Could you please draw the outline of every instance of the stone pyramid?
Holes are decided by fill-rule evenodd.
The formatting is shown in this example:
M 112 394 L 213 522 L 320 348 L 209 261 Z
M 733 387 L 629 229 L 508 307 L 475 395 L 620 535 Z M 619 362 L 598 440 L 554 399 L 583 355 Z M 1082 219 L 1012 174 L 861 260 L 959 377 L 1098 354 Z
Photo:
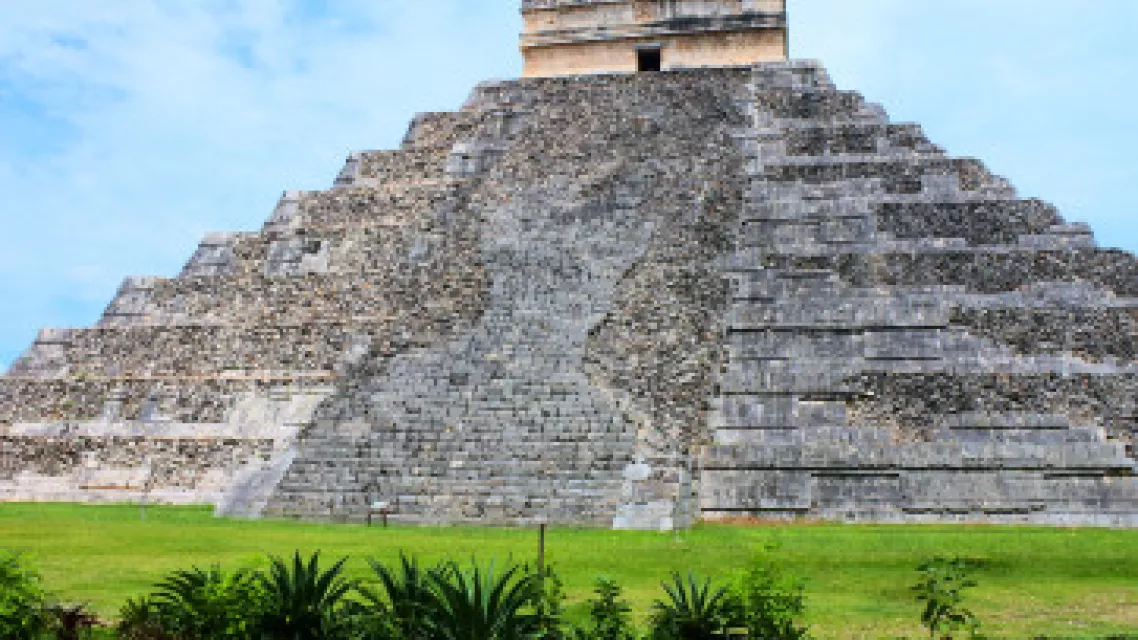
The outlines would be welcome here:
M 209 235 L 176 278 L 128 278 L 94 328 L 45 330 L 0 382 L 0 500 L 211 502 L 220 514 L 362 521 L 376 501 L 389 502 L 396 522 L 519 524 L 535 521 L 624 528 L 671 528 L 697 520 L 744 516 L 872 521 L 964 521 L 1137 526 L 1138 502 L 1134 440 L 1138 427 L 1138 259 L 1125 251 L 1098 249 L 1087 225 L 1066 223 L 1050 204 L 1023 198 L 975 159 L 949 157 L 912 124 L 892 124 L 881 107 L 834 86 L 818 63 L 786 61 L 686 65 L 665 55 L 661 72 L 625 73 L 623 68 L 482 84 L 458 112 L 417 115 L 400 150 L 352 154 L 331 190 L 287 193 L 259 232 Z M 734 18 L 654 17 L 650 38 L 704 37 Z M 552 0 L 526 0 L 527 19 L 566 9 Z M 766 18 L 746 28 L 785 28 Z

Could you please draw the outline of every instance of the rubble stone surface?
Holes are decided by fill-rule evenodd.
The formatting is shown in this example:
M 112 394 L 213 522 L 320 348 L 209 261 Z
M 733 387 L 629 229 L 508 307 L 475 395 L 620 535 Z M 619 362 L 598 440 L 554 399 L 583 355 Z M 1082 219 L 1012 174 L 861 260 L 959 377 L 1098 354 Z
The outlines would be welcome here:
M 883 109 L 833 85 L 819 64 L 802 61 L 639 74 L 535 78 L 482 84 L 458 112 L 417 115 L 400 150 L 351 154 L 331 190 L 287 193 L 259 232 L 210 234 L 175 278 L 128 278 L 96 327 L 46 330 L 0 381 L 0 498 L 12 500 L 153 500 L 214 503 L 224 514 L 363 521 L 374 502 L 388 502 L 396 522 L 522 524 L 536 521 L 623 528 L 672 528 L 703 518 L 740 516 L 905 522 L 964 521 L 1137 526 L 1138 502 L 1134 441 L 1138 430 L 1138 260 L 1127 252 L 1099 249 L 1086 225 L 1066 223 L 1052 205 L 1022 198 L 975 159 L 949 157 L 914 124 L 890 123 Z

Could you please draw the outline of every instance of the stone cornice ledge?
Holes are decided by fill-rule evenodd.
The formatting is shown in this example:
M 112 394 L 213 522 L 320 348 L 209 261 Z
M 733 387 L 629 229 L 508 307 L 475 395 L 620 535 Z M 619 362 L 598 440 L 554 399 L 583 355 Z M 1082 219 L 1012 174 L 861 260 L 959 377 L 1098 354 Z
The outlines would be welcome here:
M 642 24 L 634 23 L 605 27 L 544 31 L 522 36 L 522 48 L 589 42 L 706 33 L 786 28 L 786 13 L 751 12 L 738 15 L 724 16 L 675 18 Z
M 588 6 L 612 4 L 626 4 L 629 0 L 523 0 L 522 5 L 522 13 L 563 8 L 583 7 Z

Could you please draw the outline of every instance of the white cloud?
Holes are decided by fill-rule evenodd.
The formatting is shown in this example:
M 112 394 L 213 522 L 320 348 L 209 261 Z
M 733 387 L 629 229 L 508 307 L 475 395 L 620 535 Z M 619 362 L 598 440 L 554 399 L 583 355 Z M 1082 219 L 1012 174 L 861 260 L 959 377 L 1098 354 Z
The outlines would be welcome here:
M 37 130 L 0 129 L 0 211 L 6 233 L 0 236 L 0 295 L 8 312 L 0 323 L 0 349 L 9 355 L 29 342 L 40 325 L 83 325 L 94 321 L 122 277 L 131 274 L 173 275 L 206 231 L 257 228 L 283 189 L 327 187 L 351 149 L 395 147 L 415 111 L 457 108 L 472 86 L 487 75 L 515 75 L 516 12 L 489 11 L 493 0 L 340 0 L 324 9 L 314 0 L 197 0 L 193 2 L 42 0 L 0 3 L 0 118 L 7 98 L 18 100 Z
M 123 275 L 174 274 L 204 231 L 257 228 L 285 188 L 325 188 L 351 149 L 395 147 L 415 111 L 457 108 L 476 81 L 517 75 L 516 32 L 520 29 L 515 0 L 0 0 L 0 272 L 0 367 L 44 325 L 81 325 L 93 322 Z M 1138 66 L 1138 4 L 1129 0 L 1089 0 L 1080 4 L 1026 0 L 790 0 L 794 54 L 822 58 L 842 87 L 855 88 L 887 106 L 897 118 L 925 123 L 932 138 L 955 153 L 981 156 L 1028 193 L 1057 201 L 1072 218 L 1091 220 L 1107 242 L 1138 249 L 1138 232 L 1129 221 L 1129 190 L 1138 178 L 1130 150 L 1138 145 L 1130 114 L 1134 91 L 1128 81 Z

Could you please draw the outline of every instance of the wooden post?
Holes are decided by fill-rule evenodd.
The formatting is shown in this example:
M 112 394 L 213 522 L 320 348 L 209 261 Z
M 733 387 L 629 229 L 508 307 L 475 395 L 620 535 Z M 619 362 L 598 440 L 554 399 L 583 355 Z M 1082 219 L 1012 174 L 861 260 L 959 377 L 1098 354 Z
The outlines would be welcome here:
M 539 524 L 539 528 L 538 560 L 537 561 L 539 580 L 544 580 L 545 568 L 545 537 L 547 524 L 543 522 Z

